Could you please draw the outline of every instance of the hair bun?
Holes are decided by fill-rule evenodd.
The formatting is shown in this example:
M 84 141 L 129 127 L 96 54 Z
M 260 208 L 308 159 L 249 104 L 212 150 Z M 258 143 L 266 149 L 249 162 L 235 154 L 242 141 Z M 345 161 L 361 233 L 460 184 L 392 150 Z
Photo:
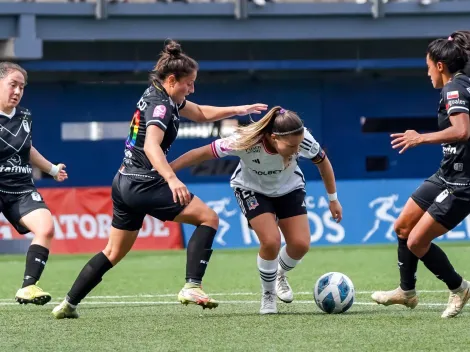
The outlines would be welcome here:
M 171 56 L 176 57 L 181 55 L 182 53 L 181 45 L 175 41 L 171 40 L 169 40 L 165 45 L 163 52 L 168 54 Z

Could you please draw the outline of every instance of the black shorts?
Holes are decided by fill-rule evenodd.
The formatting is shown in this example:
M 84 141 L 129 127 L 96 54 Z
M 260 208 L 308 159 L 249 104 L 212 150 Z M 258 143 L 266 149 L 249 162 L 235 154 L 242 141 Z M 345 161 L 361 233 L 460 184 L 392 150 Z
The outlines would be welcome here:
M 138 176 L 133 176 L 123 175 L 118 172 L 115 177 L 112 184 L 113 215 L 112 226 L 118 229 L 130 231 L 139 230 L 142 226 L 144 218 L 147 214 L 162 221 L 170 221 L 180 214 L 185 207 L 178 202 L 174 202 L 172 193 L 167 182 L 161 179 L 155 179 Z M 191 200 L 195 195 L 191 194 Z
M 297 189 L 285 195 L 277 197 L 271 197 L 252 191 L 246 190 L 239 188 L 235 188 L 234 192 L 242 212 L 249 221 L 259 215 L 266 213 L 274 213 L 278 219 L 283 219 L 295 216 L 307 214 L 307 211 L 305 201 L 305 189 Z
M 434 220 L 443 225 L 446 229 L 451 230 L 467 217 L 470 213 L 470 185 L 466 186 L 460 186 L 448 184 L 435 174 L 430 177 L 413 193 L 411 197 L 423 210 L 428 212 L 432 216 Z
M 48 209 L 48 208 L 39 192 L 35 189 L 30 192 L 18 194 L 0 193 L 0 211 L 15 229 L 21 234 L 25 234 L 31 231 L 20 224 L 21 218 L 35 210 L 40 209 Z

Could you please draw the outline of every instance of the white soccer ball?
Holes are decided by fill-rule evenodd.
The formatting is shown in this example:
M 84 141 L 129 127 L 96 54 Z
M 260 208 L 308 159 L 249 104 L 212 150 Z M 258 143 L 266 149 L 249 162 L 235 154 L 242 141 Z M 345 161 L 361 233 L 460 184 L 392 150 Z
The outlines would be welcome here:
M 344 313 L 352 306 L 355 298 L 355 290 L 352 281 L 344 274 L 337 272 L 330 272 L 321 276 L 317 281 L 314 287 L 314 291 L 313 293 L 314 299 L 318 307 L 323 311 L 330 314 Z

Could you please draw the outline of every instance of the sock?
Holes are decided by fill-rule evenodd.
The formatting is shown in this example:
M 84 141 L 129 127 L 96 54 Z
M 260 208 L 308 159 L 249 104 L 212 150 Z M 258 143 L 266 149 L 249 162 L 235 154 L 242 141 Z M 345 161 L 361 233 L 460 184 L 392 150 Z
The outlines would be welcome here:
M 80 273 L 74 283 L 71 289 L 67 295 L 66 299 L 71 305 L 76 306 L 91 292 L 93 288 L 97 286 L 102 280 L 102 276 L 114 266 L 112 264 L 102 251 L 89 260 Z
M 420 258 L 424 265 L 439 279 L 446 283 L 447 287 L 452 291 L 458 291 L 462 284 L 463 279 L 455 270 L 449 260 L 445 253 L 438 246 L 432 243 L 427 253 L 421 258 Z
M 187 249 L 186 278 L 186 283 L 194 283 L 200 285 L 204 275 L 211 256 L 213 251 L 212 246 L 217 230 L 211 227 L 203 225 L 199 225 L 193 233 L 191 238 L 189 241 Z
M 407 245 L 407 239 L 403 239 L 398 237 L 398 264 L 400 275 L 400 288 L 405 291 L 415 290 L 416 279 L 416 275 L 419 258 L 414 255 L 409 249 Z
M 300 261 L 301 260 L 296 260 L 291 258 L 288 254 L 286 249 L 288 245 L 285 245 L 281 248 L 280 253 L 278 259 L 278 273 L 280 276 L 285 275 L 286 272 L 292 270 Z
M 277 259 L 273 260 L 266 260 L 261 258 L 258 253 L 257 261 L 263 292 L 267 292 L 266 291 L 274 293 L 275 289 L 277 273 L 278 261 Z
M 27 253 L 23 284 L 22 283 L 22 288 L 30 285 L 34 285 L 39 280 L 47 262 L 49 253 L 48 249 L 42 246 L 36 244 L 32 244 L 29 248 Z

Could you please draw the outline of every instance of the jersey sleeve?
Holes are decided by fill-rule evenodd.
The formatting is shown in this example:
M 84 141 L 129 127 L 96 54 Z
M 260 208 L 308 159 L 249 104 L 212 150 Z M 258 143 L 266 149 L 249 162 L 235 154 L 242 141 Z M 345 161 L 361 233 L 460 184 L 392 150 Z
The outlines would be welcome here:
M 458 82 L 451 81 L 443 88 L 442 93 L 442 98 L 444 103 L 446 107 L 447 113 L 449 116 L 453 114 L 462 113 L 469 113 L 469 108 L 470 94 L 464 86 Z
M 146 97 L 144 101 L 141 99 L 137 105 L 141 110 L 145 120 L 145 124 L 146 128 L 151 125 L 155 125 L 164 131 L 166 131 L 168 125 L 172 120 L 172 108 L 169 101 L 163 101 L 159 97 L 151 96 Z
M 300 145 L 300 156 L 305 158 L 310 159 L 315 163 L 319 163 L 323 161 L 325 157 L 325 153 L 318 143 L 306 128 L 304 131 L 304 138 Z
M 214 157 L 217 158 L 221 158 L 227 156 L 239 156 L 240 151 L 231 149 L 231 144 L 234 140 L 233 137 L 228 137 L 224 138 L 218 139 L 211 143 L 211 149 Z

